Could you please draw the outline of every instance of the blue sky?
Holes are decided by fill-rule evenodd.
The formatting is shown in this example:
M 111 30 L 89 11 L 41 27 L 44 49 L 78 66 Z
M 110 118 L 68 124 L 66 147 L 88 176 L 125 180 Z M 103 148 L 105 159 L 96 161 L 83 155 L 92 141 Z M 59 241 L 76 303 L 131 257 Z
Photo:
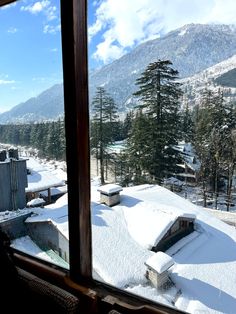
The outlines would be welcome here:
M 0 39 L 1 43 L 0 58 L 0 113 L 38 94 L 42 91 L 56 83 L 62 82 L 61 42 L 59 1 L 50 1 L 46 0 L 38 2 L 34 1 L 25 1 L 21 0 L 12 5 L 0 9 Z
M 15 3 L 0 9 L 0 38 L 1 42 L 0 57 L 0 113 L 8 110 L 14 106 L 36 95 L 55 84 L 62 82 L 61 37 L 60 28 L 60 0 L 20 0 Z M 90 68 L 95 68 L 111 62 L 128 52 L 139 44 L 147 40 L 159 37 L 160 35 L 189 23 L 217 23 L 236 24 L 236 0 L 230 0 L 110 0 L 88 0 L 89 46 L 89 62 Z

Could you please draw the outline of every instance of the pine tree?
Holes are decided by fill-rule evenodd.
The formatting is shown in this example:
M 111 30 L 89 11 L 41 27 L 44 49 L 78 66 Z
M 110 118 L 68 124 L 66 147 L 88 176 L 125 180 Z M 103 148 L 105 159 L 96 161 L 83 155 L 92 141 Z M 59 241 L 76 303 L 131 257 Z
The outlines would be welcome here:
M 59 141 L 59 158 L 62 160 L 66 160 L 66 147 L 65 130 L 65 126 L 64 119 L 62 120 L 59 119 L 58 122 Z
M 229 167 L 232 169 L 232 161 L 234 158 L 232 152 L 233 143 L 232 140 L 232 131 L 235 127 L 235 117 L 230 109 L 230 104 L 225 103 L 222 91 L 219 89 L 217 93 L 206 89 L 202 97 L 200 109 L 198 111 L 198 117 L 196 123 L 195 147 L 201 163 L 200 175 L 199 178 L 203 185 L 203 193 L 205 194 L 207 187 L 215 196 L 215 208 L 217 208 L 219 186 L 226 176 L 225 173 L 226 171 L 230 177 Z
M 130 135 L 127 141 L 127 148 L 125 152 L 126 158 L 128 161 L 127 166 L 122 170 L 124 171 L 123 175 L 123 180 L 127 185 L 128 181 L 134 184 L 140 184 L 145 182 L 148 180 L 146 171 L 149 167 L 149 161 L 151 157 L 150 154 L 149 139 L 152 140 L 150 135 L 152 131 L 150 122 L 148 118 L 143 113 L 141 108 L 137 112 L 132 124 L 132 129 L 131 127 Z
M 107 149 L 108 145 L 112 144 L 113 140 L 113 134 L 112 123 L 116 120 L 117 116 L 117 108 L 114 101 L 106 91 L 103 87 L 98 87 L 95 95 L 92 101 L 92 110 L 94 113 L 92 120 L 91 127 L 91 151 L 96 151 L 96 156 L 100 162 L 100 170 L 101 184 L 105 183 L 104 173 L 105 175 L 105 164 L 109 157 L 108 151 Z
M 127 113 L 125 119 L 124 118 L 123 129 L 123 137 L 124 139 L 128 138 L 132 125 L 132 121 L 134 117 L 134 113 L 135 112 L 131 111 Z
M 191 142 L 192 142 L 193 138 L 193 122 L 192 115 L 190 111 L 188 102 L 185 102 L 184 105 L 183 111 L 181 115 L 181 120 L 182 138 L 186 143 Z
M 59 136 L 58 132 L 57 123 L 53 121 L 47 124 L 48 128 L 48 132 L 47 133 L 45 151 L 46 149 L 46 155 L 48 158 L 59 159 L 60 150 L 59 143 Z
M 225 123 L 222 128 L 224 132 L 224 139 L 222 144 L 223 156 L 224 156 L 223 161 L 223 174 L 226 179 L 226 195 L 227 201 L 226 203 L 227 209 L 228 212 L 231 201 L 233 184 L 233 177 L 235 172 L 236 164 L 236 110 L 235 103 L 227 103 L 226 106 L 226 110 Z
M 136 84 L 140 89 L 133 95 L 138 97 L 139 103 L 137 107 L 142 110 L 148 122 L 148 132 L 145 131 L 146 136 L 146 146 L 148 153 L 148 157 L 144 167 L 142 163 L 139 168 L 146 167 L 142 170 L 148 173 L 150 177 L 154 181 L 160 183 L 164 177 L 174 172 L 175 170 L 178 158 L 178 152 L 173 150 L 173 146 L 177 144 L 180 137 L 180 116 L 179 111 L 180 107 L 179 100 L 182 93 L 180 86 L 176 81 L 179 72 L 171 68 L 172 63 L 167 60 L 163 61 L 159 60 L 156 62 L 150 63 L 140 77 L 137 79 Z M 136 143 L 134 135 L 130 135 L 134 137 L 130 142 L 135 150 Z

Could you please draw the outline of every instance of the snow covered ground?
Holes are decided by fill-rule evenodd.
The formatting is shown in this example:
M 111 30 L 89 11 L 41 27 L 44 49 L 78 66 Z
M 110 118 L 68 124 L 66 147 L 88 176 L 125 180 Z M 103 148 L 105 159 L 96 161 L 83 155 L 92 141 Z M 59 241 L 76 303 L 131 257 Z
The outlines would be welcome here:
M 195 186 L 187 186 L 183 185 L 183 188 L 181 192 L 176 192 L 178 195 L 189 200 L 193 203 L 197 205 L 203 206 L 203 193 L 199 187 Z M 227 212 L 226 197 L 224 193 L 219 193 L 219 195 L 217 199 L 217 209 L 215 207 L 215 198 L 213 192 L 211 196 L 208 192 L 207 201 L 207 208 L 211 209 L 215 209 L 220 211 Z M 230 212 L 235 212 L 236 214 L 236 194 L 232 192 L 231 203 L 229 209 Z

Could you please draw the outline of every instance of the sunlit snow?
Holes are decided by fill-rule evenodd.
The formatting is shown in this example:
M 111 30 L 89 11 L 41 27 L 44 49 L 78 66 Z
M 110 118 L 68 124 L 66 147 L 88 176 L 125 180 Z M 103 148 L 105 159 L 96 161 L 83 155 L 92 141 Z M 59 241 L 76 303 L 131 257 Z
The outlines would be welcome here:
M 97 191 L 98 187 L 94 181 L 92 187 L 92 203 L 91 207 L 92 223 L 92 237 L 93 267 L 95 272 L 107 283 L 154 300 L 170 305 L 191 313 L 205 312 L 203 313 L 226 313 L 233 314 L 236 307 L 236 230 L 213 216 L 202 208 L 197 206 L 162 187 L 155 185 L 146 185 L 124 188 L 121 192 L 121 204 L 111 207 L 99 203 L 100 193 Z M 196 217 L 195 224 L 195 231 L 172 246 L 166 253 L 172 257 L 174 263 L 169 269 L 169 275 L 175 286 L 168 291 L 159 291 L 152 287 L 145 276 L 146 268 L 145 262 L 156 254 L 148 249 L 150 243 L 157 241 L 160 235 L 169 223 L 179 216 Z M 29 222 L 46 220 L 50 219 L 58 229 L 68 237 L 67 210 L 67 199 L 66 194 L 55 203 L 43 209 L 35 209 L 36 215 L 26 220 Z

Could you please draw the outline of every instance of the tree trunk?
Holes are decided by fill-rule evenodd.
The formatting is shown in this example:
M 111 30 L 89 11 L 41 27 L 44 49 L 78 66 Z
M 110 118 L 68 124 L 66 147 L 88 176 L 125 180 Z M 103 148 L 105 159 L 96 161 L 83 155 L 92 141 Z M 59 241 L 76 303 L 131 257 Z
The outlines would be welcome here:
M 217 209 L 218 203 L 218 186 L 217 181 L 218 177 L 217 174 L 217 170 L 215 176 L 215 180 L 214 184 L 215 182 L 214 186 L 215 184 L 214 188 L 215 192 L 214 190 L 215 194 L 215 209 Z
M 206 196 L 205 181 L 203 181 L 203 207 L 207 207 Z
M 100 170 L 101 184 L 103 185 L 105 184 L 104 173 L 104 167 L 103 152 L 101 147 L 100 150 Z
M 232 167 L 228 166 L 228 175 L 227 192 L 227 211 L 229 211 L 229 209 L 231 201 L 232 191 L 232 187 L 233 175 L 235 166 L 233 162 Z

